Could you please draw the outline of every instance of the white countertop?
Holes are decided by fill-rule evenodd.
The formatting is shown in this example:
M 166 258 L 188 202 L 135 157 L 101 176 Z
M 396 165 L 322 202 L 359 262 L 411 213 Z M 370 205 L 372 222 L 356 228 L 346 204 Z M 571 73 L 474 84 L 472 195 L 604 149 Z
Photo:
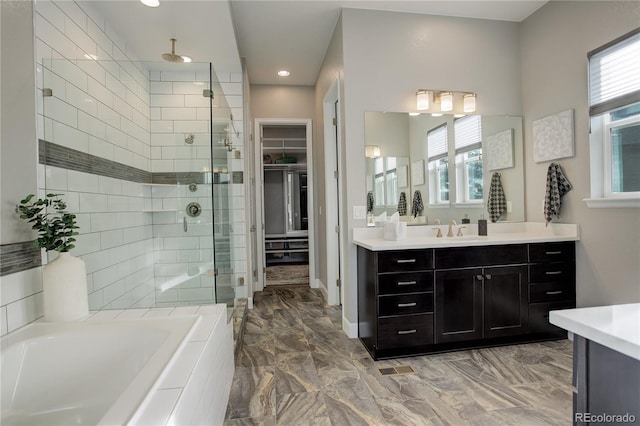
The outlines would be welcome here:
M 460 226 L 464 226 L 462 237 L 446 237 L 449 225 L 436 225 L 412 226 L 407 231 L 407 238 L 403 240 L 384 240 L 383 235 L 383 228 L 378 227 L 360 228 L 353 228 L 353 243 L 357 245 L 373 251 L 397 250 L 431 248 L 459 247 L 530 243 L 547 242 L 574 241 L 579 240 L 579 230 L 577 224 L 560 224 L 552 223 L 547 226 L 543 223 L 525 222 L 518 223 L 489 223 L 488 230 L 488 236 L 477 236 L 477 224 L 460 224 L 453 227 L 454 236 Z M 440 228 L 444 237 L 436 238 L 434 227 Z
M 551 311 L 549 317 L 550 323 L 576 334 L 640 361 L 640 303 L 627 304 Z

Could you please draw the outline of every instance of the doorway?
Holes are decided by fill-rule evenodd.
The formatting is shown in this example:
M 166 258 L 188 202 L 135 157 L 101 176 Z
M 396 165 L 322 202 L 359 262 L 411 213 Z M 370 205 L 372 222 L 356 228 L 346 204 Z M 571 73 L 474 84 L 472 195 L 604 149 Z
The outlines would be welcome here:
M 256 215 L 258 219 L 257 245 L 258 261 L 262 263 L 262 272 L 259 276 L 257 290 L 262 290 L 266 286 L 315 286 L 312 178 L 311 145 L 311 120 L 284 120 L 256 119 L 256 134 L 259 138 L 256 148 L 257 208 Z

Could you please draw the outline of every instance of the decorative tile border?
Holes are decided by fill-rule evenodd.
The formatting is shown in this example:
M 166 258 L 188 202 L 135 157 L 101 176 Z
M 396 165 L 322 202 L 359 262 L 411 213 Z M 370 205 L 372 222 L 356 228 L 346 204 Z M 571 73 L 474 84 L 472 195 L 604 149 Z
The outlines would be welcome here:
M 41 250 L 36 247 L 33 241 L 26 241 L 28 242 L 23 242 L 0 245 L 0 276 L 3 276 L 23 271 L 41 266 Z
M 85 153 L 50 142 L 41 139 L 39 142 L 39 162 L 46 165 L 98 175 L 120 179 L 141 183 L 152 183 L 152 173 L 113 161 Z

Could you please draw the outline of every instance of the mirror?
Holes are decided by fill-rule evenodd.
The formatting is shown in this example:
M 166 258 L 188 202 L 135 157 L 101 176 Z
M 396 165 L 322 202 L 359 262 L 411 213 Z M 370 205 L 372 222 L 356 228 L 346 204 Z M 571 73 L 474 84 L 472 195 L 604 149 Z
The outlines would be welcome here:
M 373 207 L 370 216 L 397 211 L 400 192 L 406 193 L 407 215 L 400 218 L 412 224 L 432 224 L 438 219 L 443 224 L 453 219 L 460 223 L 464 217 L 475 223 L 482 217 L 489 219 L 486 205 L 492 174 L 499 171 L 508 209 L 498 221 L 524 222 L 524 180 L 522 118 L 513 116 L 477 116 L 455 117 L 451 115 L 433 116 L 429 113 L 411 116 L 407 113 L 391 112 L 365 112 L 365 145 L 378 147 L 376 158 L 366 158 L 366 186 L 368 200 L 373 193 Z M 418 218 L 414 219 L 411 213 L 411 205 L 415 191 L 419 191 L 425 207 Z M 394 186 L 393 181 L 397 181 L 398 169 L 406 165 L 406 187 Z M 433 147 L 441 146 L 441 151 L 428 151 L 428 139 Z

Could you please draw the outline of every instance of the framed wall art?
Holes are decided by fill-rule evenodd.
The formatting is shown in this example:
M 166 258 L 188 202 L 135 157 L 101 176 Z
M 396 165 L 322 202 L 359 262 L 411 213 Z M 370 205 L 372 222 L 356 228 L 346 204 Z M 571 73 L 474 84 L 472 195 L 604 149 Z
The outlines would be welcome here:
M 570 109 L 533 121 L 533 128 L 534 156 L 534 162 L 542 162 L 574 156 L 574 110 Z

